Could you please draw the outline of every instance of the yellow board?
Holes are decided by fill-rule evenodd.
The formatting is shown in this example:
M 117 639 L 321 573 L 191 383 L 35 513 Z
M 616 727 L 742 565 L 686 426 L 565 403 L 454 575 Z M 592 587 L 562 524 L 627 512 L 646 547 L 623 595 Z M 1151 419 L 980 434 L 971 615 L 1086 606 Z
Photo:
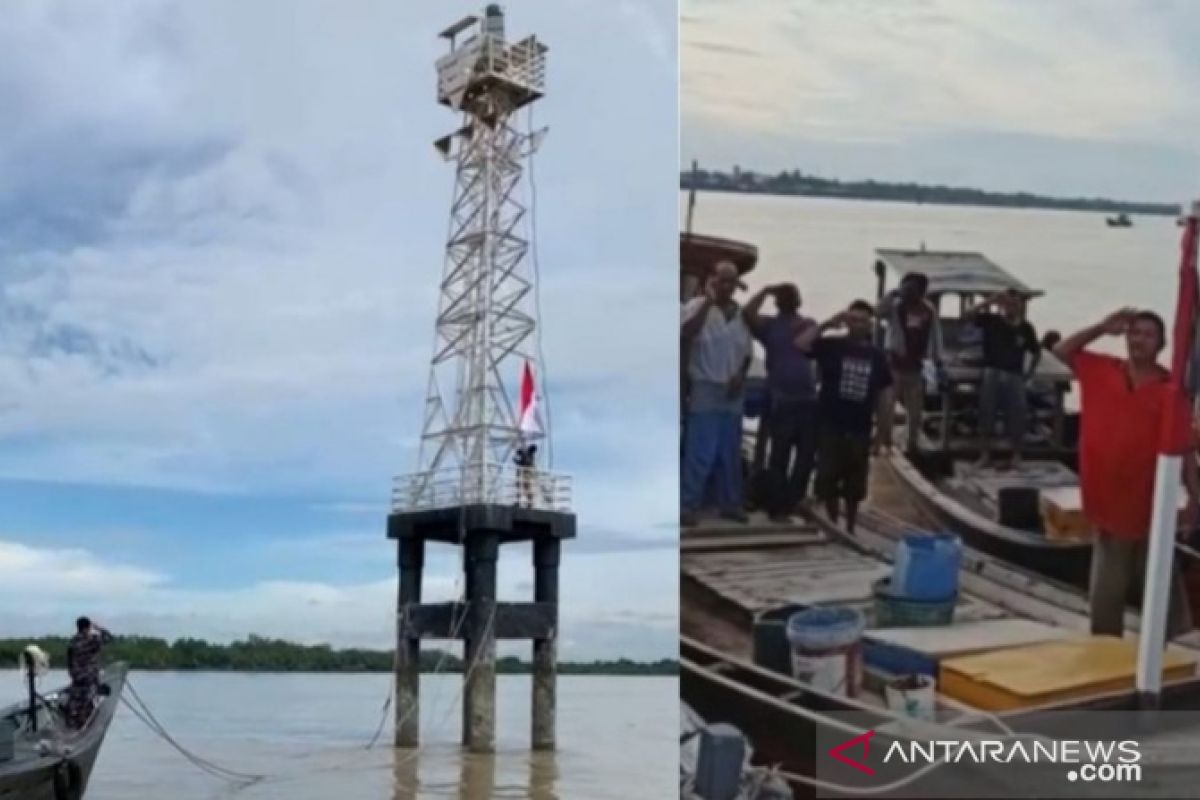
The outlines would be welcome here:
M 1045 534 L 1049 539 L 1090 539 L 1093 535 L 1093 527 L 1083 514 L 1081 495 L 1078 487 L 1060 487 L 1039 492 L 1039 503 Z
M 981 710 L 1001 711 L 1034 707 L 1131 689 L 1135 686 L 1137 641 L 1111 637 L 1093 636 L 1064 641 L 1048 642 L 943 660 L 940 665 L 939 692 Z M 1164 654 L 1163 681 L 1186 679 L 1196 674 L 1196 660 L 1191 654 L 1170 646 Z

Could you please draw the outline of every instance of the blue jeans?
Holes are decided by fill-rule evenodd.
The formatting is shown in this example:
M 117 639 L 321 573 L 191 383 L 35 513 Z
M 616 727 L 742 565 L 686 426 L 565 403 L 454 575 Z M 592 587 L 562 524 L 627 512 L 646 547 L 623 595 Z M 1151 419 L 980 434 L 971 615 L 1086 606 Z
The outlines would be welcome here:
M 695 512 L 701 507 L 708 480 L 713 477 L 716 500 L 722 512 L 733 512 L 742 510 L 742 476 L 741 451 L 742 418 L 740 412 L 720 411 L 691 411 L 687 417 L 681 485 L 681 506 L 685 513 Z
M 1025 437 L 1028 416 L 1025 377 L 1021 374 L 987 367 L 983 373 L 980 395 L 979 426 L 982 442 L 986 451 L 994 435 L 996 413 L 998 409 L 1003 412 L 1005 419 L 1005 431 L 1014 451 L 1019 453 Z

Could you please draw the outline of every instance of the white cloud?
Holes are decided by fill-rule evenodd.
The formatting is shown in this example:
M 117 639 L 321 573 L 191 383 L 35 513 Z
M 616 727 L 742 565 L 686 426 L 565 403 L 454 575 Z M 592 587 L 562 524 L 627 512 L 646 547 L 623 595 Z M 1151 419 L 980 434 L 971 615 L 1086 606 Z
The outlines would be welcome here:
M 986 131 L 1072 138 L 1166 142 L 1191 146 L 1200 110 L 1194 68 L 1169 40 L 1170 7 L 1131 3 L 1035 2 L 924 0 L 886 3 L 791 0 L 766 3 L 693 3 L 681 28 L 682 94 L 686 136 L 691 125 L 736 134 L 885 141 L 950 130 Z
M 452 179 L 429 143 L 456 125 L 454 116 L 434 104 L 433 60 L 443 52 L 435 36 L 458 13 L 477 4 L 457 1 L 431 17 L 427 5 L 362 0 L 331 12 L 318 0 L 280 5 L 226 1 L 202 3 L 118 0 L 93 6 L 19 0 L 0 19 L 0 477 L 387 501 L 391 475 L 412 468 Z M 577 475 L 578 509 L 585 524 L 635 534 L 674 515 L 676 343 L 671 317 L 660 313 L 674 296 L 674 200 L 648 188 L 667 184 L 675 171 L 673 10 L 667 3 L 510 9 L 510 26 L 537 32 L 550 43 L 550 91 L 537 122 L 552 127 L 537 166 L 544 323 L 560 463 Z M 187 594 L 171 584 L 148 588 L 145 604 L 164 620 L 204 619 L 214 632 L 243 633 L 244 613 L 281 632 L 300 631 L 289 620 L 289 599 L 311 609 L 317 629 L 338 635 L 337 620 L 376 619 L 382 587 L 263 584 L 224 594 Z M 621 58 L 597 81 L 593 49 L 621 39 Z M 594 113 L 620 104 L 639 124 Z
M 134 566 L 109 564 L 83 549 L 38 549 L 14 542 L 0 540 L 0 596 L 6 596 L 10 599 L 23 598 L 67 597 L 77 599 L 82 596 L 110 595 L 124 599 L 153 590 L 165 581 L 165 577 L 155 572 Z
M 84 612 L 117 633 L 148 635 L 166 638 L 196 637 L 225 642 L 255 633 L 305 643 L 390 648 L 393 643 L 396 578 L 338 585 L 319 581 L 264 579 L 245 586 L 222 590 L 186 588 L 168 576 L 104 558 L 83 549 L 52 550 L 0 540 L 0 605 L 11 606 L 37 598 L 21 615 L 7 615 L 0 625 L 0 636 L 45 635 L 68 628 L 76 616 Z M 678 581 L 673 552 L 633 559 L 624 554 L 577 556 L 567 544 L 561 574 L 561 621 L 563 658 L 589 659 L 624 655 L 637 658 L 665 657 L 674 651 L 677 628 Z M 531 600 L 528 547 L 507 554 L 500 564 L 498 586 L 502 601 Z M 443 602 L 461 597 L 462 581 L 457 570 L 444 568 L 449 550 L 432 558 L 423 583 L 423 602 Z M 635 582 L 645 587 L 636 597 L 612 592 L 612 583 L 603 576 Z M 345 556 L 346 537 L 324 542 L 325 552 Z

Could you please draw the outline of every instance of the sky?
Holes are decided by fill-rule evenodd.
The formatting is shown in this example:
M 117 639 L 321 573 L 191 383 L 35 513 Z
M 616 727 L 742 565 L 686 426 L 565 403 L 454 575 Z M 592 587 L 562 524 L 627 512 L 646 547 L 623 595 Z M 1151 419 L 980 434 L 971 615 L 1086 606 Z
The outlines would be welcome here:
M 682 163 L 773 172 L 785 169 L 844 179 L 870 178 L 974 186 L 995 190 L 1180 202 L 1200 195 L 1200 49 L 1200 16 L 1192 0 L 888 0 L 763 0 L 751 4 L 727 0 L 682 0 L 681 57 Z
M 431 145 L 459 121 L 436 102 L 434 62 L 446 48 L 437 34 L 477 4 L 353 0 L 332 6 L 319 0 L 237 2 L 13 0 L 0 18 L 0 455 L 0 637 L 69 632 L 77 614 L 88 613 L 115 632 L 228 641 L 253 633 L 309 642 L 389 648 L 394 634 L 396 547 L 384 537 L 392 476 L 414 469 L 453 175 Z M 664 0 L 524 2 L 507 4 L 510 37 L 535 32 L 548 44 L 548 92 L 534 113 L 550 131 L 536 159 L 542 310 L 557 469 L 575 474 L 579 537 L 563 549 L 561 658 L 671 657 L 677 653 L 677 437 L 674 321 L 677 199 L 661 187 L 674 184 L 677 161 L 676 9 Z M 502 600 L 532 596 L 529 547 L 510 547 L 499 568 Z M 457 551 L 430 552 L 425 598 L 450 599 L 459 589 Z M 597 70 L 596 52 L 620 53 Z

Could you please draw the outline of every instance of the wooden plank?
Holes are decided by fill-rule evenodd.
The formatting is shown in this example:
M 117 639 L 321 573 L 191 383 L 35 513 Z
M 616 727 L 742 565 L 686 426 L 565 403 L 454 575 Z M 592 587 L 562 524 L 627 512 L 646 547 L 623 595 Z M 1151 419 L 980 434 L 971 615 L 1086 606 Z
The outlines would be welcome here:
M 796 523 L 778 523 L 769 521 L 764 515 L 753 515 L 749 523 L 739 523 L 717 519 L 702 520 L 698 526 L 681 529 L 679 538 L 683 541 L 731 535 L 766 534 L 806 535 L 813 543 L 823 541 L 825 537 L 816 526 L 804 521 Z
M 772 533 L 773 534 L 716 536 L 693 539 L 683 538 L 680 546 L 681 552 L 712 552 L 749 549 L 756 550 L 771 548 L 787 548 L 813 541 L 813 536 L 808 534 Z
M 884 643 L 903 647 L 936 657 L 965 654 L 1008 647 L 1072 638 L 1078 635 L 1057 627 L 1028 620 L 1002 619 L 956 622 L 949 626 L 870 629 L 864 633 L 864 637 Z

